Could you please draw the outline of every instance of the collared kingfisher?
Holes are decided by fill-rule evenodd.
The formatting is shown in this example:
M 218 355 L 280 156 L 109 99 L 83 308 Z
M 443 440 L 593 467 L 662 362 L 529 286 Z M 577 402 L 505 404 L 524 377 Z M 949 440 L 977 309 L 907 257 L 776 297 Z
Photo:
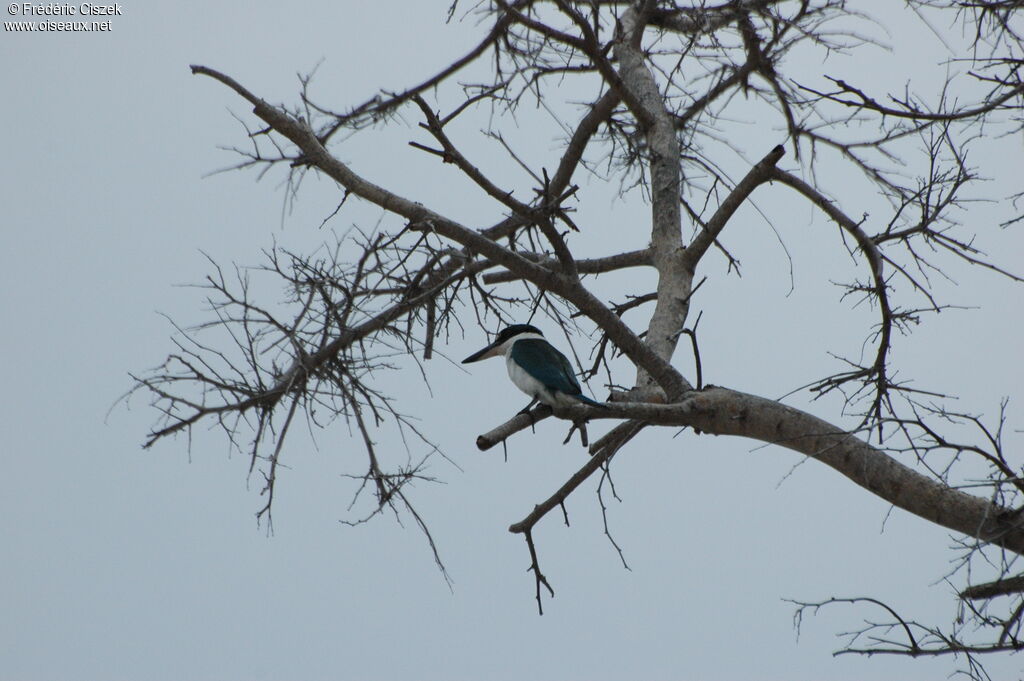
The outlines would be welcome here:
M 491 344 L 463 360 L 464 364 L 496 356 L 505 356 L 508 373 L 512 382 L 533 400 L 519 413 L 525 413 L 538 401 L 550 406 L 568 406 L 580 403 L 603 408 L 608 408 L 603 404 L 584 396 L 569 360 L 546 340 L 540 330 L 533 326 L 525 324 L 515 324 L 502 330 Z

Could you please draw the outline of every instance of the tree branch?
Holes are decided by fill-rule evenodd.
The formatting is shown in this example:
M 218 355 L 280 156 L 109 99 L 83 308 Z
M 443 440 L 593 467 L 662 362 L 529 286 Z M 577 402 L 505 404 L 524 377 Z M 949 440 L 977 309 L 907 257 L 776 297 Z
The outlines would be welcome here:
M 729 194 L 690 245 L 685 249 L 683 257 L 684 265 L 691 273 L 695 271 L 697 264 L 725 227 L 728 221 L 739 207 L 753 192 L 756 188 L 773 177 L 773 171 L 775 166 L 785 153 L 782 145 L 777 145 L 760 161 L 751 169 Z
M 688 308 L 688 295 L 693 275 L 683 267 L 680 258 L 682 245 L 680 199 L 680 149 L 673 118 L 667 110 L 659 88 L 644 58 L 639 41 L 647 16 L 633 5 L 623 14 L 620 32 L 615 41 L 615 52 L 620 62 L 619 74 L 623 84 L 634 96 L 627 102 L 644 131 L 650 152 L 652 231 L 651 241 L 652 261 L 658 272 L 657 301 L 647 329 L 646 343 L 660 357 L 669 360 L 674 353 L 678 337 L 675 332 L 682 327 Z M 636 386 L 641 387 L 657 379 L 638 367 Z M 677 400 L 681 395 L 668 392 L 668 400 Z M 651 3 L 641 3 L 646 10 Z M 693 388 L 687 381 L 686 390 Z

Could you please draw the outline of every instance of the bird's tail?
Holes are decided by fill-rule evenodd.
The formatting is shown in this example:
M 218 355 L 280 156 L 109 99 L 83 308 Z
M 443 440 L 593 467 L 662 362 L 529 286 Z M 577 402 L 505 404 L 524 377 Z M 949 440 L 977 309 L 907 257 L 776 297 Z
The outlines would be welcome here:
M 575 396 L 575 398 L 581 402 L 588 405 L 600 408 L 606 409 L 610 408 L 606 404 L 595 401 L 581 394 Z

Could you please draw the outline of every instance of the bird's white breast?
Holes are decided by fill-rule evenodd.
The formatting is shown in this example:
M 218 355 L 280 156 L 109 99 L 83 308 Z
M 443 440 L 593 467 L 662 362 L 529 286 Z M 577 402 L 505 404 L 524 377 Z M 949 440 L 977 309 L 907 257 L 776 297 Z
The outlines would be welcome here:
M 576 399 L 558 391 L 551 391 L 517 364 L 511 357 L 511 353 L 506 353 L 506 365 L 510 379 L 519 389 L 530 397 L 535 398 L 541 402 L 550 406 L 569 406 L 579 404 Z
M 528 373 L 513 360 L 510 353 L 506 355 L 506 364 L 508 373 L 511 380 L 519 389 L 531 397 L 536 398 L 545 403 L 549 403 L 549 393 L 542 383 Z

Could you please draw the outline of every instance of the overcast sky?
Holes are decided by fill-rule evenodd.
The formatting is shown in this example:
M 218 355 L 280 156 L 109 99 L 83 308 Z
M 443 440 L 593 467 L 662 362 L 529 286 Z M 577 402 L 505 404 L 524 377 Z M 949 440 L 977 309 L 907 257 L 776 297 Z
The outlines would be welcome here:
M 332 183 L 310 178 L 295 211 L 284 211 L 281 174 L 211 173 L 237 160 L 217 147 L 247 145 L 232 112 L 251 121 L 247 106 L 219 83 L 189 74 L 189 63 L 217 67 L 271 102 L 295 102 L 299 74 L 319 66 L 315 95 L 336 110 L 418 81 L 474 43 L 481 29 L 473 18 L 444 25 L 449 0 L 397 3 L 309 2 L 300 13 L 282 2 L 126 2 L 103 33 L 2 33 L 3 130 L 0 343 L 8 368 L 3 392 L 0 494 L 0 677 L 3 681 L 239 679 L 935 679 L 953 671 L 949 660 L 834 658 L 836 632 L 854 628 L 868 612 L 837 609 L 805 622 L 798 640 L 786 599 L 879 596 L 921 621 L 949 622 L 956 613 L 949 532 L 888 506 L 826 467 L 807 463 L 791 452 L 746 441 L 645 432 L 614 464 L 620 503 L 613 503 L 609 520 L 632 570 L 624 570 L 603 532 L 593 483 L 579 490 L 568 505 L 571 528 L 553 514 L 535 532 L 543 567 L 557 593 L 538 617 L 526 546 L 507 531 L 586 460 L 583 448 L 560 445 L 566 429 L 551 419 L 510 440 L 508 451 L 477 452 L 473 440 L 525 404 L 496 360 L 464 370 L 440 358 L 427 365 L 432 392 L 397 373 L 380 378 L 460 468 L 436 458 L 429 471 L 445 484 L 416 486 L 413 498 L 431 527 L 454 582 L 449 590 L 416 527 L 385 517 L 354 529 L 344 525 L 354 484 L 342 475 L 361 472 L 364 455 L 343 424 L 288 442 L 276 494 L 273 536 L 257 525 L 259 479 L 247 480 L 248 462 L 213 431 L 139 448 L 156 416 L 143 395 L 108 412 L 131 384 L 128 374 L 158 365 L 173 348 L 167 315 L 185 326 L 207 320 L 202 291 L 180 285 L 200 282 L 210 267 L 204 253 L 222 263 L 256 264 L 273 242 L 306 251 L 355 224 L 371 229 L 378 213 L 355 208 L 321 229 L 338 196 Z M 745 264 L 743 278 L 727 277 L 720 261 L 699 301 L 705 381 L 775 398 L 837 367 L 827 350 L 857 355 L 872 313 L 840 302 L 836 281 L 857 266 L 841 253 L 833 228 L 774 187 L 758 200 L 793 257 L 793 293 L 788 259 L 773 230 L 749 207 L 725 233 Z M 1020 397 L 1022 290 L 979 270 L 962 270 L 942 289 L 950 302 L 982 309 L 942 313 L 899 342 L 893 358 L 922 384 L 962 395 L 962 409 L 994 415 L 1002 396 Z M 412 115 L 392 133 L 367 133 L 335 151 L 365 174 L 472 224 L 493 224 L 501 212 L 405 142 L 419 138 Z M 901 57 L 878 50 L 827 72 L 902 83 L 944 57 L 930 33 L 896 27 Z M 598 192 L 580 218 L 589 226 L 583 252 L 644 246 L 647 207 Z M 976 218 L 987 248 L 1018 271 L 1024 249 L 1020 231 L 992 229 L 992 216 L 980 204 Z M 979 148 L 1000 175 L 1021 172 L 1020 136 Z M 554 157 L 556 134 L 534 130 L 526 113 L 510 135 L 540 159 Z M 747 156 L 755 161 L 781 139 L 777 121 L 749 121 Z M 459 360 L 489 340 L 472 322 L 442 350 Z M 1024 660 L 1005 656 L 989 662 L 994 679 L 1020 678 Z M 880 204 L 871 196 L 843 196 L 843 206 L 855 218 Z M 465 143 L 482 156 L 496 153 L 494 144 L 469 128 Z M 838 404 L 824 400 L 807 408 L 826 419 L 838 419 Z M 1020 402 L 1011 402 L 1012 426 L 1020 430 Z M 822 66 L 803 66 L 820 83 Z

